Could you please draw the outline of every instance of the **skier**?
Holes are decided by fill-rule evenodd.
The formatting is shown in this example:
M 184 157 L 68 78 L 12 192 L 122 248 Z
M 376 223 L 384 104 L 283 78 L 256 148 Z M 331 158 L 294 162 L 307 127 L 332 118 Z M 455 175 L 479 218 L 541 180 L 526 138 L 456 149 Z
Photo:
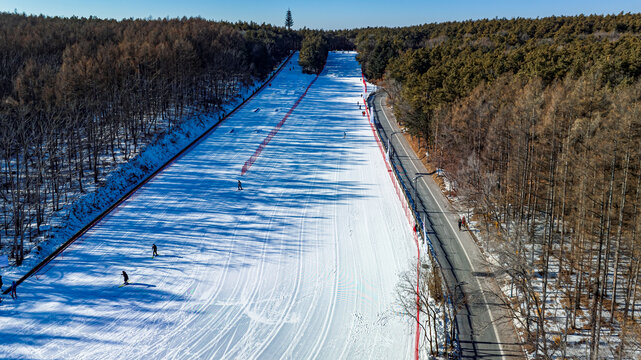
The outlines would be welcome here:
M 458 227 L 459 231 L 461 231 L 462 223 L 462 221 L 459 217 L 458 223 Z
M 463 216 L 462 219 L 462 226 L 465 227 L 466 227 L 466 223 L 465 216 Z
M 152 258 L 158 256 L 157 250 L 157 246 L 154 244 L 152 244 Z
M 344 138 L 346 138 L 346 132 L 344 130 Z
M 124 271 L 122 271 L 122 275 L 124 279 L 124 285 L 128 285 L 129 284 L 128 282 L 128 278 L 129 280 L 127 273 Z
M 13 300 L 17 299 L 17 294 L 16 289 L 17 285 L 15 279 L 12 283 L 11 288 L 11 289 L 10 293 Z
M 359 110 L 361 110 L 361 104 L 357 105 L 359 106 Z
M 239 190 L 243 190 L 243 188 L 240 180 L 237 181 L 238 189 Z
M 0 292 L 2 289 L 3 284 L 2 280 L 2 276 L 0 274 Z

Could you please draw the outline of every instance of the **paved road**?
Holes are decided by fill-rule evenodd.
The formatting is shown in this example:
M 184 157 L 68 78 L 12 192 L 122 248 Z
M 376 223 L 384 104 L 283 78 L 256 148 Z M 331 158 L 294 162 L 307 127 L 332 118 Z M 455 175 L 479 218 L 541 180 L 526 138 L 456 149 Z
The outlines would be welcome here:
M 445 274 L 446 280 L 452 290 L 456 288 L 460 299 L 467 299 L 458 312 L 457 319 L 460 331 L 460 338 L 463 358 L 497 359 L 502 358 L 523 358 L 512 323 L 496 294 L 496 282 L 492 280 L 493 274 L 488 268 L 479 249 L 468 232 L 457 230 L 458 216 L 442 193 L 430 175 L 417 178 L 418 195 L 426 210 L 427 230 Z M 403 136 L 392 133 L 400 129 L 389 107 L 383 106 L 388 96 L 382 91 L 370 98 L 370 105 L 377 120 L 383 128 L 383 141 L 387 142 L 386 134 L 391 134 L 391 142 L 407 172 L 406 185 L 413 179 L 416 173 L 427 173 L 426 169 Z

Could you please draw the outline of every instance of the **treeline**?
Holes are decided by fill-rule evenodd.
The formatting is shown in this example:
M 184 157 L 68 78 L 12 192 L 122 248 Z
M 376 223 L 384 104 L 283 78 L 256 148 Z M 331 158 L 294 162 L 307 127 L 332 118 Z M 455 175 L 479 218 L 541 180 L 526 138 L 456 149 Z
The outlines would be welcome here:
M 0 13 L 0 201 L 2 205 L 0 216 L 0 247 L 10 246 L 10 257 L 20 264 L 25 256 L 25 241 L 37 238 L 48 224 L 51 214 L 69 202 L 73 194 L 85 192 L 90 186 L 100 186 L 106 170 L 136 154 L 156 134 L 170 130 L 191 114 L 202 111 L 214 111 L 239 94 L 241 88 L 265 76 L 291 51 L 300 47 L 301 35 L 278 27 L 243 23 L 231 24 L 192 18 L 157 20 L 101 20 L 94 18 L 51 18 Z
M 365 75 L 372 79 L 386 78 L 388 90 L 393 91 L 394 100 L 402 102 L 415 116 L 429 120 L 430 114 L 442 104 L 446 104 L 468 94 L 482 82 L 492 82 L 507 72 L 529 78 L 540 77 L 546 85 L 557 79 L 579 76 L 588 70 L 598 69 L 605 84 L 612 86 L 637 78 L 641 73 L 638 57 L 641 47 L 641 15 L 624 14 L 615 16 L 552 17 L 543 19 L 487 20 L 431 24 L 407 28 L 393 29 L 386 28 L 361 30 L 356 37 L 357 48 Z
M 428 148 L 431 162 L 445 169 L 460 195 L 464 195 L 485 227 L 483 236 L 498 240 L 495 252 L 513 284 L 512 301 L 534 355 L 544 358 L 565 356 L 567 334 L 586 330 L 589 358 L 597 359 L 606 334 L 619 340 L 613 356 L 627 359 L 639 349 L 639 277 L 641 270 L 641 79 L 641 15 L 622 14 L 614 16 L 551 17 L 542 19 L 486 20 L 439 24 L 397 29 L 368 29 L 358 34 L 357 45 L 366 76 L 380 79 L 392 98 L 398 118 Z M 562 303 L 569 328 L 558 330 L 548 307 Z
M 305 73 L 319 74 L 325 65 L 328 54 L 328 44 L 324 36 L 319 33 L 314 33 L 307 36 L 303 39 L 299 56 L 299 63 L 302 67 Z
M 303 29 L 299 31 L 303 40 L 300 48 L 299 63 L 303 68 L 303 72 L 318 74 L 324 67 L 329 51 L 355 50 L 354 39 L 359 30 L 338 30 L 328 31 Z

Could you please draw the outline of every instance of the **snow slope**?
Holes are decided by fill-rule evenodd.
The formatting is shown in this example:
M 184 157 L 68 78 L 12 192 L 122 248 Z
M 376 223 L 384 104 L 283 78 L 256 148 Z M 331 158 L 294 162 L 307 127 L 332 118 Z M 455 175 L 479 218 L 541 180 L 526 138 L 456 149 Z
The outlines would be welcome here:
M 34 277 L 24 282 L 18 289 L 19 300 L 6 299 L 0 306 L 0 357 L 20 359 L 175 358 L 240 358 L 326 358 L 411 358 L 414 326 L 396 314 L 394 289 L 398 273 L 410 269 L 417 250 L 370 127 L 356 104 L 362 103 L 360 69 L 353 53 L 331 53 L 325 70 L 243 177 L 240 169 L 315 78 L 301 73 L 295 55 L 289 69 L 284 70 L 271 84 L 200 143 L 153 179 Z M 131 285 L 120 288 L 122 269 L 129 273 Z M 160 257 L 151 259 L 151 243 L 157 244 Z M 242 180 L 245 191 L 236 191 L 236 179 Z

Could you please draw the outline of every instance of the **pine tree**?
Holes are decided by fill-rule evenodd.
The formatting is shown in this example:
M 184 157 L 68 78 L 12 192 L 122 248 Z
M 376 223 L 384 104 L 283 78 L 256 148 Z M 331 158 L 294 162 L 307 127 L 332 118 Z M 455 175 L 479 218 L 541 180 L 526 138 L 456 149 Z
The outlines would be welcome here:
M 286 14 L 285 25 L 289 31 L 290 30 L 294 23 L 293 22 L 292 13 L 291 15 L 291 11 L 288 7 L 288 9 Z

